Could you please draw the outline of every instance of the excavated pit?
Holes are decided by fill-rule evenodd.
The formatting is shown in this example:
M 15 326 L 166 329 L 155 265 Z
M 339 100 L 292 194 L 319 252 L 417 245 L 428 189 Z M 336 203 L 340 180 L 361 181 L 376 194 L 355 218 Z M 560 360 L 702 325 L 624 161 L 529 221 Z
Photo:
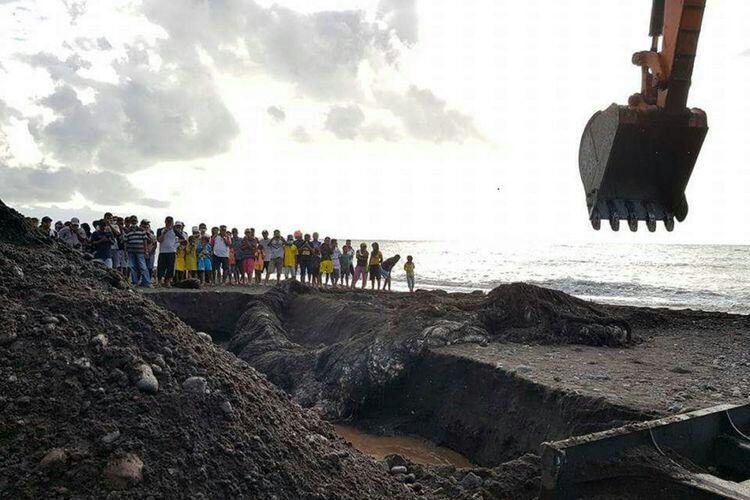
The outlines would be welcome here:
M 260 295 L 226 292 L 187 293 L 170 291 L 151 293 L 151 298 L 196 329 L 210 333 L 231 352 L 253 365 L 305 407 L 315 407 L 331 422 L 345 422 L 378 435 L 418 436 L 462 454 L 478 466 L 493 467 L 528 453 L 537 453 L 540 443 L 609 428 L 655 415 L 534 382 L 513 370 L 505 370 L 449 353 L 442 348 L 458 344 L 486 345 L 493 341 L 535 341 L 545 343 L 576 343 L 625 347 L 634 341 L 627 322 L 593 306 L 562 294 L 520 284 L 487 296 L 476 294 L 456 296 L 438 292 L 420 293 L 416 297 L 362 292 L 314 291 L 294 283 Z M 235 319 L 234 334 L 227 339 L 228 324 Z M 209 320 L 218 315 L 221 321 Z
M 248 299 L 225 348 L 260 371 L 298 402 L 332 422 L 355 427 L 363 436 L 418 437 L 461 454 L 476 467 L 459 469 L 452 465 L 420 465 L 417 460 L 395 456 L 385 457 L 389 466 L 407 465 L 415 480 L 438 497 L 467 498 L 479 491 L 487 498 L 537 498 L 540 486 L 540 444 L 723 403 L 743 404 L 750 395 L 750 317 L 692 311 L 677 311 L 609 306 L 585 302 L 556 291 L 523 284 L 504 285 L 488 294 L 449 294 L 439 291 L 405 294 L 311 289 L 292 281 Z M 623 485 L 646 481 L 668 498 L 676 498 L 672 475 L 684 473 L 656 460 L 641 468 L 634 460 L 615 464 L 624 478 L 592 484 L 591 497 L 637 498 L 644 492 Z M 219 311 L 225 292 L 205 294 L 206 310 Z M 182 317 L 198 329 L 204 326 L 187 315 Z M 379 450 L 360 449 L 376 457 Z

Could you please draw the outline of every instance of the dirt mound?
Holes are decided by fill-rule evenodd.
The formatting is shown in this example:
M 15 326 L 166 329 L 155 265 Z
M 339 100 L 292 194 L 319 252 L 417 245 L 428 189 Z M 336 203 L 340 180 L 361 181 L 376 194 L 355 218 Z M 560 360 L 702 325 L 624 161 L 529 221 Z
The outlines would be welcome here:
M 555 344 L 566 343 L 618 347 L 628 345 L 634 341 L 630 325 L 620 317 L 613 314 L 605 307 L 573 297 L 562 292 L 522 283 L 516 283 L 498 287 L 490 292 L 486 300 L 479 311 L 479 319 L 493 337 L 511 341 Z
M 400 498 L 412 493 L 388 474 L 385 467 L 353 451 L 315 414 L 305 411 L 243 361 L 215 347 L 177 319 L 131 289 L 115 274 L 40 235 L 25 233 L 22 217 L 0 203 L 0 426 L 0 498 L 32 498 L 59 496 L 103 497 L 122 489 L 127 497 L 171 497 L 189 494 L 197 498 L 251 497 L 256 498 Z

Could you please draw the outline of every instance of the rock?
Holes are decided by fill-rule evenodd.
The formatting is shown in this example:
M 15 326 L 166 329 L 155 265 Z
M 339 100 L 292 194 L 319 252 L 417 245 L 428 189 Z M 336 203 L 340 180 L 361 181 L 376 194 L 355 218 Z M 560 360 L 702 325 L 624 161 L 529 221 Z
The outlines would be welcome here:
M 60 321 L 57 317 L 53 316 L 47 316 L 42 319 L 42 323 L 45 324 L 58 324 L 61 322 Z
M 49 451 L 43 458 L 40 463 L 44 466 L 52 466 L 66 463 L 69 457 L 68 452 L 64 449 L 60 448 L 56 448 Z
M 742 397 L 742 391 L 738 386 L 737 388 L 736 386 L 731 388 L 730 393 L 733 397 Z
M 152 371 L 155 375 L 158 375 L 162 373 L 163 371 L 162 367 L 156 364 L 150 364 Z
M 91 363 L 89 359 L 84 357 L 76 359 L 73 363 L 76 366 L 82 370 L 86 370 L 91 368 Z
M 140 391 L 150 394 L 155 394 L 158 390 L 159 386 L 158 381 L 154 375 L 150 365 L 142 364 L 136 369 L 139 373 L 138 379 L 136 385 Z
M 17 337 L 17 333 L 12 330 L 8 330 L 0 333 L 0 346 L 10 345 Z
M 392 475 L 401 474 L 406 474 L 408 470 L 406 466 L 395 466 L 391 467 L 390 472 Z
M 103 476 L 112 488 L 117 489 L 125 489 L 141 482 L 143 478 L 142 476 L 143 462 L 137 455 L 131 453 L 112 459 L 103 472 Z
M 230 416 L 233 412 L 233 408 L 230 402 L 229 401 L 225 401 L 221 403 L 220 407 L 221 411 Z
M 104 435 L 101 439 L 102 442 L 106 444 L 110 444 L 116 441 L 120 436 L 120 431 L 118 430 L 114 430 L 114 431 Z
M 185 380 L 182 385 L 182 388 L 186 391 L 199 394 L 204 394 L 208 393 L 208 383 L 204 377 L 193 376 Z
M 94 337 L 90 341 L 93 346 L 97 347 L 104 348 L 107 346 L 108 342 L 108 338 L 103 334 L 99 334 Z
M 471 491 L 479 488 L 482 483 L 482 479 L 477 475 L 470 471 L 460 482 L 461 487 L 467 490 Z
M 213 343 L 213 341 L 212 337 L 208 334 L 204 332 L 197 332 L 197 335 L 204 340 L 209 343 Z
M 402 482 L 406 484 L 412 484 L 416 481 L 416 477 L 414 473 L 405 475 Z
M 421 492 L 423 490 L 423 486 L 419 483 L 415 483 L 410 485 L 413 491 L 417 493 Z
M 674 366 L 670 371 L 677 374 L 689 374 L 693 372 L 693 371 L 688 368 L 681 366 Z
M 515 371 L 518 373 L 525 373 L 527 374 L 533 372 L 533 368 L 531 366 L 525 365 L 520 365 L 516 367 Z
M 682 411 L 683 407 L 681 404 L 675 403 L 668 407 L 668 412 L 673 413 L 678 413 Z
M 10 266 L 10 270 L 13 275 L 18 278 L 23 278 L 24 274 L 23 269 L 19 266 L 14 264 Z

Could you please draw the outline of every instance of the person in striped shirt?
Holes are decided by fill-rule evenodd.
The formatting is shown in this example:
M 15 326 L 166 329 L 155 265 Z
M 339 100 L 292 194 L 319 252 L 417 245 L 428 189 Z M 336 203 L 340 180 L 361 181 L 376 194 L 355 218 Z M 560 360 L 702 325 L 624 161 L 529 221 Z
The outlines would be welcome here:
M 150 236 L 146 229 L 148 225 L 148 221 L 142 220 L 140 226 L 135 226 L 128 232 L 123 237 L 127 254 L 129 257 L 131 272 L 131 278 L 133 286 L 151 287 L 151 277 L 146 258 L 151 243 Z

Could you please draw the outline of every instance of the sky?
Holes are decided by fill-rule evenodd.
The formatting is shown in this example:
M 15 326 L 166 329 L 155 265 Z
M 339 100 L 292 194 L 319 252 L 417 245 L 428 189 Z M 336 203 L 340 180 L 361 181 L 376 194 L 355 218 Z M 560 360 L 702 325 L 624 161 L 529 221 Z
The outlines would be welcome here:
M 431 0 L 91 0 L 0 0 L 0 199 L 28 215 L 93 220 L 108 211 L 160 221 L 168 214 L 187 223 L 290 230 L 298 228 L 338 237 L 422 240 L 530 241 L 555 243 L 622 242 L 750 244 L 750 206 L 747 202 L 750 102 L 744 82 L 750 81 L 750 1 L 732 0 L 708 1 L 689 105 L 707 110 L 711 129 L 687 191 L 691 215 L 673 232 L 591 230 L 578 170 L 578 145 L 588 117 L 613 102 L 623 103 L 640 88 L 640 71 L 630 63 L 632 52 L 647 49 L 651 0 L 525 0 Z

